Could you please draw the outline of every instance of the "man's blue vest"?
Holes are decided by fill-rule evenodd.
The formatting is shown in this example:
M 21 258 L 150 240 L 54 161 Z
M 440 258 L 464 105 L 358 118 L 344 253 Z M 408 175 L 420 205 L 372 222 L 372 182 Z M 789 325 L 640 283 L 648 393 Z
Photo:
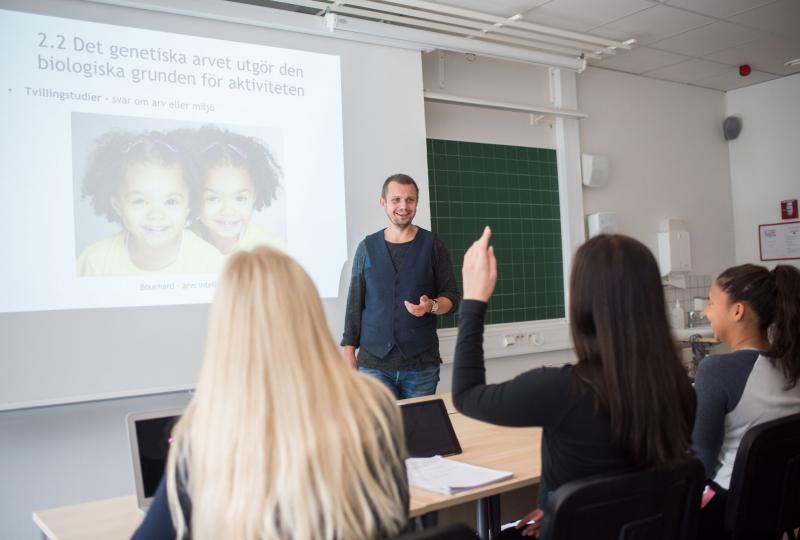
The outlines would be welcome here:
M 418 227 L 416 236 L 409 247 L 400 267 L 396 272 L 382 230 L 364 238 L 367 254 L 364 271 L 366 285 L 365 306 L 362 312 L 362 323 L 360 345 L 371 354 L 379 358 L 384 358 L 396 344 L 406 357 L 417 355 L 431 348 L 437 343 L 436 316 L 431 314 L 416 317 L 408 312 L 404 304 L 405 299 L 417 305 L 421 296 L 426 295 L 431 299 L 435 298 L 437 293 L 433 269 L 433 235 L 428 231 Z

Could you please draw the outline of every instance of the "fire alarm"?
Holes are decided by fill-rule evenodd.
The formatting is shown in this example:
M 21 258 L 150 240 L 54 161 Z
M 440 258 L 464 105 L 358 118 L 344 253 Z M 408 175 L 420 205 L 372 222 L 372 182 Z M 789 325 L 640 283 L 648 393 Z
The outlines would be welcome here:
M 740 76 L 745 77 L 751 74 L 751 67 L 747 64 L 743 64 L 739 66 L 739 72 Z
M 790 219 L 798 219 L 798 203 L 797 199 L 790 199 L 781 201 L 781 215 L 783 220 Z

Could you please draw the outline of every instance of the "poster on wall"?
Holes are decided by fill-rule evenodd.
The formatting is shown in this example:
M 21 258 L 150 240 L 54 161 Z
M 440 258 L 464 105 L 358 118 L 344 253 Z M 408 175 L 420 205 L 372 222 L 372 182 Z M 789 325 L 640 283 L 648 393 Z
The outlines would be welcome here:
M 759 225 L 759 236 L 760 258 L 761 261 L 800 259 L 800 221 L 766 224 Z

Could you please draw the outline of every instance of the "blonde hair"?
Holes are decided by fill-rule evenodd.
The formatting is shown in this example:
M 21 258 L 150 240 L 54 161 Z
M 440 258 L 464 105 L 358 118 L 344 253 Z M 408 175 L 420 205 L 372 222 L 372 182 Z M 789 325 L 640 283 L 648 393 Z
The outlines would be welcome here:
M 329 331 L 318 294 L 310 278 L 291 258 L 267 247 L 232 255 L 219 282 L 210 315 L 204 363 L 193 399 L 173 431 L 173 443 L 167 463 L 167 491 L 171 515 L 179 538 L 186 536 L 187 527 L 178 497 L 178 485 L 184 485 L 191 501 L 191 536 L 197 539 L 364 539 L 396 534 L 407 523 L 408 497 L 404 465 L 405 445 L 399 411 L 390 393 L 377 382 L 357 374 L 347 366 Z

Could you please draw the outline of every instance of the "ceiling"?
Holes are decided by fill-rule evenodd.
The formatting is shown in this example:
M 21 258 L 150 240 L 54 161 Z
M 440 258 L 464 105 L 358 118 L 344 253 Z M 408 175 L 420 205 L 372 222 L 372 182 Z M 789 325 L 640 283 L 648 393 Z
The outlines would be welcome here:
M 800 0 L 472 0 L 427 0 L 438 5 L 469 10 L 508 19 L 522 25 L 532 23 L 620 42 L 633 38 L 637 42 L 629 49 L 619 48 L 595 57 L 587 55 L 588 65 L 724 91 L 732 90 L 800 72 L 800 64 L 786 67 L 785 62 L 800 58 Z M 283 0 L 279 3 L 261 0 L 237 0 L 244 2 L 313 13 L 313 9 L 286 5 L 298 0 Z M 396 6 L 413 5 L 416 0 L 378 0 Z M 740 76 L 738 67 L 746 63 L 753 69 L 748 76 Z M 348 0 L 340 1 L 333 6 L 346 5 Z
M 649 0 L 441 0 L 435 3 L 468 8 L 505 16 L 522 13 L 524 20 L 620 41 L 635 37 L 637 44 L 629 50 L 618 50 L 616 55 L 596 60 L 589 58 L 590 65 L 656 78 L 726 91 L 800 72 L 800 65 L 785 67 L 784 62 L 800 57 L 800 0 L 668 0 L 661 2 Z M 748 77 L 740 77 L 738 67 L 743 64 L 751 65 L 752 71 Z

